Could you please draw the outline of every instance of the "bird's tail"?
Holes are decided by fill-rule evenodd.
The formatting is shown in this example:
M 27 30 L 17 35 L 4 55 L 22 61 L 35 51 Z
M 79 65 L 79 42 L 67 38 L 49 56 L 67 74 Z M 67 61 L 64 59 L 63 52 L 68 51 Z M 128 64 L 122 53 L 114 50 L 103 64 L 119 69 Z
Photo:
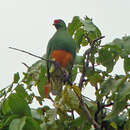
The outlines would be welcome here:
M 51 87 L 51 91 L 53 95 L 60 95 L 62 90 L 62 87 L 65 83 L 68 78 L 68 74 L 69 75 L 66 69 L 61 67 L 55 68 L 53 65 L 51 69 L 50 67 L 51 72 L 50 70 L 50 79 Z

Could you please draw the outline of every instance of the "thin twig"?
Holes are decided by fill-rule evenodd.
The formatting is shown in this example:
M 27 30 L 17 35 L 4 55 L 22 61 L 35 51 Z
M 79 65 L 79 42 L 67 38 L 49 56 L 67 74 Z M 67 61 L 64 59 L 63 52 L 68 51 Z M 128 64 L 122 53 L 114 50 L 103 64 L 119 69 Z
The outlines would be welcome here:
M 94 116 L 95 121 L 98 122 L 98 115 L 101 110 L 101 117 L 103 113 L 100 102 L 96 99 L 97 107 L 97 109 Z M 94 72 L 95 70 L 95 64 L 94 66 L 95 63 L 96 62 L 92 63 L 92 68 Z M 97 82 L 95 86 L 96 92 L 98 91 L 98 87 Z M 101 125 L 101 127 L 102 127 L 102 126 Z
M 72 110 L 71 109 L 72 118 L 75 119 L 74 115 L 74 111 Z
M 98 122 L 98 115 L 101 110 L 102 109 L 99 101 L 97 101 L 97 109 L 94 116 L 95 121 Z
M 86 96 L 83 95 L 81 96 L 89 100 L 90 101 L 94 102 L 95 101 L 90 98 Z
M 110 102 L 112 103 L 106 104 L 105 103 L 102 107 L 102 108 L 109 107 L 115 103 Z
M 28 68 L 30 67 L 26 64 L 27 63 L 22 62 L 22 64 Z
M 104 36 L 102 36 L 98 38 L 93 41 L 93 43 L 94 43 L 106 37 Z
M 52 99 L 50 95 L 48 95 L 48 98 L 53 102 L 55 101 Z
M 53 62 L 54 62 L 54 61 L 47 59 L 44 58 L 31 53 L 24 50 L 19 49 L 11 47 L 8 48 L 19 51 L 30 55 L 34 57 L 38 58 L 42 60 Z

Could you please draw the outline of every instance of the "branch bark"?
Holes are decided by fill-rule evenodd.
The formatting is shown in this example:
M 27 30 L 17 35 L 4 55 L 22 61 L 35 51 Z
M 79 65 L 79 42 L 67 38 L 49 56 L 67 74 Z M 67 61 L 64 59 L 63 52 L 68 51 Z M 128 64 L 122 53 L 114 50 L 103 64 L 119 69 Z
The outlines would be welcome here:
M 82 74 L 80 79 L 79 86 L 80 90 L 82 90 L 84 78 L 85 78 L 86 71 L 89 66 L 89 62 L 90 56 L 91 53 L 94 48 L 95 43 L 100 40 L 104 38 L 106 36 L 102 36 L 96 39 L 91 43 L 90 42 L 90 46 L 89 50 L 86 50 L 83 56 L 84 56 L 83 67 Z M 101 127 L 93 118 L 90 112 L 85 104 L 82 99 L 82 97 L 81 97 L 77 94 L 76 94 L 79 100 L 79 102 L 83 111 L 86 116 L 87 118 L 88 116 L 89 121 L 93 124 L 96 129 L 100 129 Z M 85 62 L 86 57 L 87 55 L 87 59 Z
M 86 50 L 83 56 L 84 57 L 83 66 L 82 74 L 80 80 L 79 84 L 79 88 L 82 89 L 83 85 L 83 83 L 86 71 L 89 65 L 89 62 L 90 54 L 92 51 L 96 42 L 104 38 L 106 36 L 102 36 L 96 39 L 91 43 L 89 44 L 91 45 L 89 50 Z M 87 55 L 87 59 L 85 63 L 85 61 Z
M 83 101 L 81 97 L 80 97 L 76 94 L 79 100 L 79 102 L 84 113 L 88 119 L 94 126 L 95 128 L 100 129 L 101 127 L 93 118 L 87 107 Z
M 52 61 L 48 59 L 46 59 L 44 58 L 31 53 L 24 50 L 11 47 L 8 48 L 19 51 L 30 55 L 34 57 L 38 58 L 42 60 L 48 61 Z M 52 62 L 54 62 L 53 60 Z

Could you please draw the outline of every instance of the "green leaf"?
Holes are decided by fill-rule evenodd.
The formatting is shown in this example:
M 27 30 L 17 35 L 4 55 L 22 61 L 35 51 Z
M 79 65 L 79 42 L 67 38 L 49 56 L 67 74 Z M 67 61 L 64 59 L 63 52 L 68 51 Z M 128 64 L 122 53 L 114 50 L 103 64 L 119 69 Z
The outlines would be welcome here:
M 113 97 L 114 106 L 113 104 L 112 111 L 104 118 L 106 119 L 110 119 L 115 117 L 121 112 L 125 109 L 127 102 L 127 98 L 124 96 L 128 96 L 126 95 L 130 94 L 129 92 L 127 92 L 125 91 L 130 89 L 129 88 L 125 88 L 125 84 L 127 79 L 127 76 L 124 76 L 122 79 L 114 80 L 113 84 L 111 85 L 115 88 L 112 90 L 112 94 L 111 97 Z M 109 99 L 110 101 L 110 98 Z
M 26 117 L 26 124 L 24 126 L 23 130 L 41 130 L 40 125 L 40 124 L 31 117 Z
M 80 44 L 82 44 L 82 41 L 84 37 L 85 32 L 84 31 L 82 28 L 78 28 L 80 29 L 77 29 L 75 35 L 74 34 L 74 39 L 76 43 L 77 47 L 76 45 L 77 52 L 78 52 L 80 48 Z
M 6 119 L 3 124 L 3 126 L 6 126 L 4 127 L 9 126 L 10 123 L 12 123 L 10 122 L 16 118 L 18 118 L 18 116 L 16 115 L 11 115 L 7 118 Z
M 42 114 L 42 111 L 41 114 L 38 110 L 32 109 L 34 110 L 31 110 L 32 117 L 35 119 L 43 121 L 43 117 L 44 118 Z
M 79 108 L 79 102 L 77 97 L 74 91 L 73 92 L 71 86 L 67 85 L 66 85 L 62 94 L 63 96 L 63 103 L 65 104 L 69 107 L 75 110 L 78 110 Z
M 130 86 L 129 82 L 126 82 L 127 78 L 127 76 L 126 76 L 121 77 L 123 76 L 119 77 L 119 79 L 114 79 L 110 77 L 106 80 L 104 80 L 101 84 L 100 90 L 99 88 L 100 94 L 96 96 L 99 98 L 97 99 L 101 100 L 103 96 L 107 96 L 111 93 L 112 93 L 111 97 L 110 95 L 108 101 L 110 102 L 111 100 L 115 102 L 117 101 L 115 100 L 119 101 L 124 100 L 126 97 L 127 96 L 130 94 L 129 91 L 130 88 L 127 86 Z
M 86 71 L 86 76 L 91 84 L 93 86 L 94 86 L 98 83 L 102 81 L 102 76 L 97 72 L 92 70 L 94 69 L 92 67 L 88 67 Z
M 117 125 L 115 122 L 111 122 L 110 125 L 116 130 L 118 130 Z
M 122 100 L 121 102 L 119 101 L 115 101 L 111 112 L 105 117 L 105 120 L 108 120 L 115 117 L 121 112 L 125 109 L 126 103 L 127 105 L 126 99 Z
M 89 40 L 93 41 L 94 40 L 100 37 L 101 35 L 101 33 L 97 26 L 94 24 L 93 25 L 92 19 L 91 19 L 86 16 L 85 19 L 86 20 L 81 20 L 81 21 L 84 26 L 84 30 L 86 30 L 88 34 Z
M 5 100 L 2 104 L 2 113 L 5 115 L 9 114 L 11 111 L 11 109 L 9 105 L 8 100 Z
M 96 84 L 101 82 L 103 80 L 101 75 L 97 73 L 93 73 L 95 74 L 93 75 L 88 78 L 90 81 L 91 85 L 96 86 Z
M 11 91 L 13 88 L 13 84 L 9 84 L 11 85 L 8 85 L 8 89 L 7 93 L 11 92 Z
M 125 124 L 124 130 L 129 130 L 130 128 L 130 118 Z
M 103 81 L 101 84 L 100 90 L 101 92 L 99 96 L 101 98 L 104 96 L 108 95 L 112 89 L 113 86 L 114 88 L 113 83 L 115 82 L 112 78 L 108 78 L 108 79 Z
M 81 116 L 71 121 L 70 125 L 70 129 L 73 130 L 74 128 L 78 128 L 82 130 L 88 130 L 92 127 L 91 126 L 90 122 L 83 117 L 84 116 Z
M 85 46 L 87 46 L 89 42 L 87 41 L 85 37 L 84 36 L 80 44 L 84 47 Z
M 72 127 L 76 127 L 79 128 L 81 126 L 83 122 L 82 118 L 79 117 L 77 118 L 76 119 L 72 121 L 70 126 Z
M 46 70 L 44 66 L 41 66 L 40 71 L 39 79 L 37 83 L 38 90 L 41 97 L 44 98 L 45 96 L 44 87 L 47 82 L 47 77 L 45 76 Z
M 27 117 L 24 117 L 22 118 L 15 119 L 10 123 L 9 130 L 23 130 L 24 124 L 25 126 L 26 118 Z
M 109 44 L 113 45 L 115 45 L 118 46 L 122 51 L 123 49 L 129 52 L 130 54 L 130 36 L 125 36 L 121 39 L 116 39 L 114 40 Z
M 88 99 L 84 99 L 85 103 L 89 110 L 92 116 L 94 116 L 95 113 L 97 109 L 97 105 L 96 102 L 87 100 Z
M 13 83 L 18 83 L 18 82 L 20 78 L 19 73 L 18 72 L 14 74 L 14 79 Z
M 55 109 L 50 109 L 46 111 L 46 117 L 48 121 L 47 122 L 48 127 L 49 126 L 53 126 L 54 122 L 55 124 L 55 119 L 57 115 L 57 110 Z
M 77 54 L 74 62 L 74 66 L 75 65 L 79 64 L 77 65 L 83 65 L 84 56 L 83 58 L 83 56 L 79 56 Z
M 117 49 L 113 46 L 106 46 L 108 45 L 105 46 L 99 50 L 99 58 L 98 56 L 97 61 L 98 65 L 100 63 L 107 68 L 107 72 L 112 72 L 113 68 L 117 61 L 119 57 L 119 50 L 115 50 Z
M 79 17 L 77 16 L 73 17 L 73 18 L 72 22 L 68 24 L 68 31 L 71 36 L 73 35 L 76 30 L 82 26 L 82 24 Z
M 18 84 L 18 85 L 15 90 L 16 90 L 16 92 L 19 96 L 27 101 L 27 103 L 32 103 L 32 102 L 34 95 L 32 92 L 30 95 L 29 95 L 24 87 L 24 84 Z
M 72 71 L 72 78 L 71 76 L 72 82 L 76 79 L 77 73 L 77 67 L 75 66 L 73 66 Z
M 118 101 L 122 101 L 122 100 L 126 99 L 127 96 L 130 95 L 130 82 L 125 82 L 120 89 L 118 95 L 117 94 L 117 99 Z
M 46 67 L 46 61 L 44 60 L 40 60 L 36 61 L 30 68 L 29 66 L 28 73 L 36 73 L 37 72 L 38 73 L 40 68 L 42 67 L 40 66 Z M 46 56 L 42 57 L 45 58 L 45 57 Z
M 119 90 L 121 90 L 123 88 L 126 81 L 128 77 L 127 76 L 123 76 L 122 78 L 117 80 L 114 84 L 115 88 L 116 88 L 115 91 L 112 92 L 118 91 L 116 92 L 119 92 Z
M 129 57 L 125 57 L 124 60 L 124 69 L 126 73 L 130 72 L 130 58 Z
M 24 77 L 23 82 L 27 84 L 29 86 L 28 88 L 29 90 L 31 85 L 32 86 L 36 84 L 36 83 L 39 79 L 40 74 L 41 70 L 41 66 L 43 66 L 45 69 L 46 65 L 46 62 L 43 60 L 39 60 L 36 62 L 30 67 L 29 68 L 27 72 L 28 73 L 24 73 Z
M 25 99 L 28 95 L 25 89 L 23 84 L 19 84 L 16 89 L 15 89 L 17 94 L 22 98 Z
M 40 126 L 39 125 L 33 118 L 24 116 L 25 117 L 15 119 L 12 121 L 9 127 L 9 130 L 41 130 Z
M 110 52 L 105 48 L 104 48 L 99 51 L 99 56 L 100 60 L 99 58 L 101 64 L 106 67 L 108 72 L 111 72 L 113 68 L 114 65 L 113 62 L 112 56 Z
M 76 94 L 76 95 L 81 96 L 81 91 L 79 87 L 75 85 L 72 86 L 72 87 L 74 91 Z
M 46 81 L 47 80 L 41 80 L 38 84 L 37 88 L 38 86 L 38 91 L 41 97 L 44 98 L 45 94 L 44 92 L 44 88 Z
M 31 112 L 29 107 L 26 101 L 17 94 L 11 94 L 8 99 L 8 103 L 10 107 L 12 112 L 15 114 L 22 115 L 20 116 L 27 115 L 31 115 Z

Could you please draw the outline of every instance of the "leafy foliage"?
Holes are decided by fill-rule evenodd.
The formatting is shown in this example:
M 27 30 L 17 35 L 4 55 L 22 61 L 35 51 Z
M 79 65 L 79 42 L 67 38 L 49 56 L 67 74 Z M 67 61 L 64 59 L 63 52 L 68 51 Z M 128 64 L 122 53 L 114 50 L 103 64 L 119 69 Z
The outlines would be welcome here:
M 46 86 L 47 81 L 46 70 L 46 60 L 40 60 L 35 63 L 31 66 L 27 68 L 27 72 L 24 72 L 22 78 L 18 72 L 14 74 L 13 80 L 11 84 L 0 91 L 1 104 L 0 105 L 0 130 L 50 130 L 48 129 L 57 130 L 87 130 L 91 130 L 95 127 L 94 121 L 100 125 L 102 129 L 121 130 L 126 130 L 130 129 L 130 63 L 130 36 L 125 36 L 121 39 L 116 39 L 109 43 L 102 46 L 101 43 L 102 36 L 101 32 L 97 26 L 93 22 L 91 18 L 86 17 L 82 19 L 76 15 L 72 20 L 72 22 L 68 24 L 68 30 L 69 34 L 73 37 L 76 42 L 77 48 L 77 54 L 84 46 L 85 52 L 82 56 L 77 55 L 75 61 L 72 71 L 72 85 L 66 83 L 64 87 L 60 96 L 56 96 L 53 100 L 50 94 L 49 86 Z M 115 65 L 119 59 L 119 57 L 123 59 L 125 75 L 121 75 L 117 74 L 113 76 L 111 73 L 113 70 Z M 95 88 L 95 92 L 96 100 L 92 100 L 91 97 L 87 97 L 87 95 L 82 95 L 83 88 L 87 88 L 90 84 Z M 31 109 L 31 104 L 35 98 L 41 107 L 36 109 Z M 47 106 L 43 103 L 46 98 L 53 103 L 53 107 Z M 90 115 L 86 117 L 86 109 L 88 110 Z M 34 89 L 38 90 L 39 95 L 35 93 Z M 98 66 L 102 66 L 106 69 L 104 70 Z M 80 80 L 75 80 L 78 78 Z M 49 96 L 46 95 L 49 93 Z

